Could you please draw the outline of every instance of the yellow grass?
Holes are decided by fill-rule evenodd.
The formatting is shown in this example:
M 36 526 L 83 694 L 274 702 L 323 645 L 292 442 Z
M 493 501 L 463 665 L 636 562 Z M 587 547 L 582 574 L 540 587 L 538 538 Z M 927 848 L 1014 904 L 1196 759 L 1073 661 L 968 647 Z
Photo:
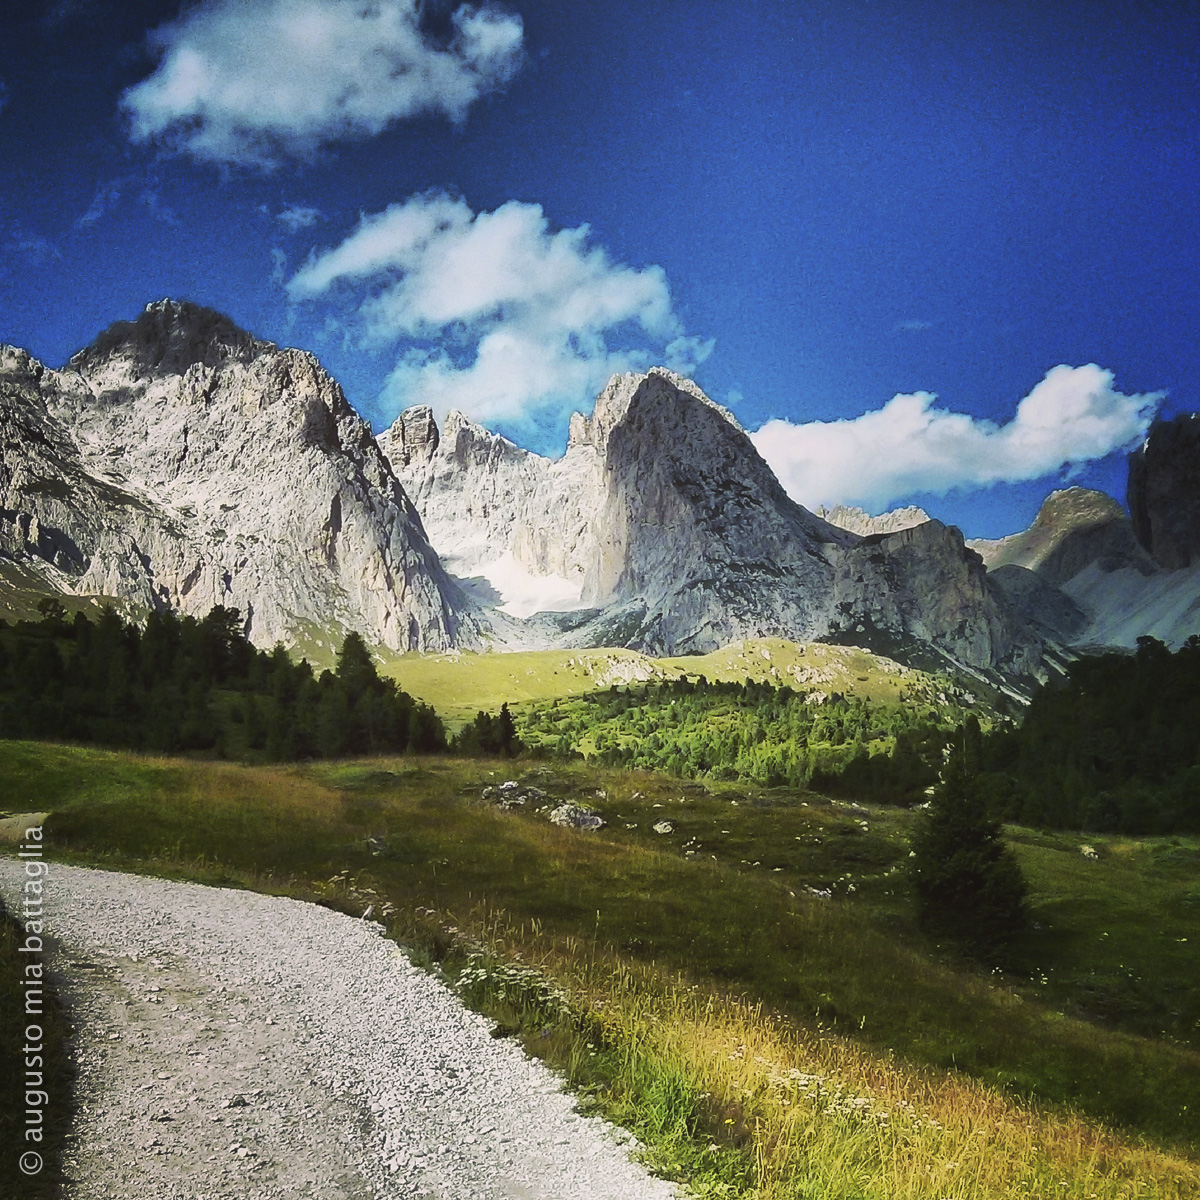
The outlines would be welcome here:
M 387 657 L 380 670 L 414 696 L 432 705 L 443 717 L 453 722 L 468 718 L 480 709 L 495 710 L 502 703 L 518 704 L 583 695 L 617 685 L 703 676 L 711 682 L 753 680 L 801 690 L 834 691 L 878 702 L 897 702 L 904 690 L 916 688 L 935 696 L 938 688 L 933 677 L 861 649 L 765 638 L 740 641 L 708 655 L 658 659 L 627 649 L 554 650 L 427 655 L 414 653 Z
M 477 914 L 456 932 L 490 944 L 495 953 L 533 965 L 594 1017 L 605 1042 L 641 1059 L 641 1078 L 653 1072 L 687 1079 L 711 1115 L 714 1157 L 732 1141 L 753 1160 L 753 1186 L 735 1193 L 719 1182 L 693 1178 L 700 1195 L 737 1195 L 765 1200 L 1025 1200 L 1058 1197 L 1068 1200 L 1193 1200 L 1200 1195 L 1200 1163 L 1115 1134 L 1069 1112 L 1056 1113 L 1025 1106 L 963 1075 L 927 1070 L 866 1049 L 825 1029 L 806 1030 L 745 999 L 721 994 L 652 965 L 634 965 L 583 939 L 549 939 L 536 923 L 511 928 L 495 915 Z M 656 1160 L 670 1168 L 670 1154 Z

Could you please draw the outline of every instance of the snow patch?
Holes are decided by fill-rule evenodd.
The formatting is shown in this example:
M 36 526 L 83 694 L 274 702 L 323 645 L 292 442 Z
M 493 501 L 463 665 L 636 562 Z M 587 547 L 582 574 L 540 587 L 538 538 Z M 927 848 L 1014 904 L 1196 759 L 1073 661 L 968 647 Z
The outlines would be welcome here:
M 468 591 L 483 600 L 492 602 L 497 610 L 522 620 L 539 612 L 555 612 L 572 611 L 588 607 L 582 600 L 582 580 L 573 581 L 561 575 L 551 574 L 539 575 L 532 572 L 515 558 L 511 550 L 506 552 L 486 563 L 472 563 L 470 579 L 459 575 L 465 564 L 456 562 L 455 556 L 447 556 L 444 560 L 447 569 L 458 577 Z

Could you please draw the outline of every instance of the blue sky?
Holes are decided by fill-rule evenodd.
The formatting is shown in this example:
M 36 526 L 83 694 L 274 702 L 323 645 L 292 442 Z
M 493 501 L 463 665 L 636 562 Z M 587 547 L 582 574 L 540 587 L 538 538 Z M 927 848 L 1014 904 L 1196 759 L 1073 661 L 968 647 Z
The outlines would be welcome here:
M 1137 439 L 1152 411 L 1191 411 L 1200 367 L 1200 194 L 1196 148 L 1200 17 L 1194 4 L 785 2 L 621 4 L 528 0 L 481 8 L 406 0 L 199 0 L 181 13 L 178 4 L 60 0 L 6 18 L 7 53 L 0 68 L 0 336 L 57 366 L 107 325 L 168 294 L 217 307 L 260 336 L 314 350 L 377 429 L 414 401 L 457 407 L 537 450 L 561 452 L 568 412 L 586 407 L 610 370 L 670 362 L 731 408 L 800 502 L 859 502 L 876 511 L 912 500 L 979 537 L 1025 526 L 1048 490 L 1069 480 L 1124 494 L 1123 446 Z

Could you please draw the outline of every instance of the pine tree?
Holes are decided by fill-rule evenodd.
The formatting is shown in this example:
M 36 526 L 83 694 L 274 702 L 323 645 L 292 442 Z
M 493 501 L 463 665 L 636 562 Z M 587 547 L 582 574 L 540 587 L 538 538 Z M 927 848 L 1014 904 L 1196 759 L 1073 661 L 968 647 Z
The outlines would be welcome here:
M 1027 886 L 1015 857 L 1002 841 L 1000 822 L 988 813 L 973 773 L 967 769 L 962 751 L 953 752 L 927 811 L 919 819 L 912 842 L 912 875 L 921 926 L 934 935 L 950 937 L 976 956 L 994 956 L 1008 946 L 1028 925 Z
M 516 733 L 516 727 L 506 702 L 501 705 L 500 712 L 494 723 L 493 731 L 496 743 L 496 751 L 504 757 L 513 757 L 522 747 Z

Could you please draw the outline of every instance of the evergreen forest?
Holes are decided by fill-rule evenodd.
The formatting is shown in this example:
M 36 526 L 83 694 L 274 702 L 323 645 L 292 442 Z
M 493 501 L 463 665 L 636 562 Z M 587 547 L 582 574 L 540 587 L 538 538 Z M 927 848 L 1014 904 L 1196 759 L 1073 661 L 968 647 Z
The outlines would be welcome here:
M 1004 819 L 1038 827 L 1138 834 L 1200 832 L 1200 637 L 1193 636 L 1175 653 L 1154 638 L 1140 637 L 1136 654 L 1111 653 L 1083 658 L 1071 665 L 1065 681 L 1039 689 L 1020 726 L 994 731 L 983 740 L 984 792 Z
M 814 704 L 812 695 L 764 682 L 708 682 L 702 678 L 614 688 L 593 695 L 541 705 L 524 715 L 519 725 L 520 738 L 533 752 L 558 757 L 582 756 L 610 766 L 663 771 L 682 777 L 751 782 L 765 786 L 792 786 L 893 803 L 918 802 L 937 779 L 946 746 L 968 712 L 952 699 L 936 706 L 916 702 L 881 703 L 835 693 Z
M 360 635 L 347 634 L 334 670 L 316 675 L 307 661 L 294 662 L 281 645 L 266 653 L 248 642 L 238 610 L 217 606 L 201 619 L 168 611 L 150 612 L 142 626 L 125 621 L 109 606 L 93 622 L 80 613 L 70 620 L 56 600 L 42 601 L 42 620 L 0 627 L 0 734 L 7 738 L 50 739 L 161 753 L 197 752 L 285 761 L 350 755 L 443 750 L 447 743 L 444 726 L 434 711 L 380 676 Z

